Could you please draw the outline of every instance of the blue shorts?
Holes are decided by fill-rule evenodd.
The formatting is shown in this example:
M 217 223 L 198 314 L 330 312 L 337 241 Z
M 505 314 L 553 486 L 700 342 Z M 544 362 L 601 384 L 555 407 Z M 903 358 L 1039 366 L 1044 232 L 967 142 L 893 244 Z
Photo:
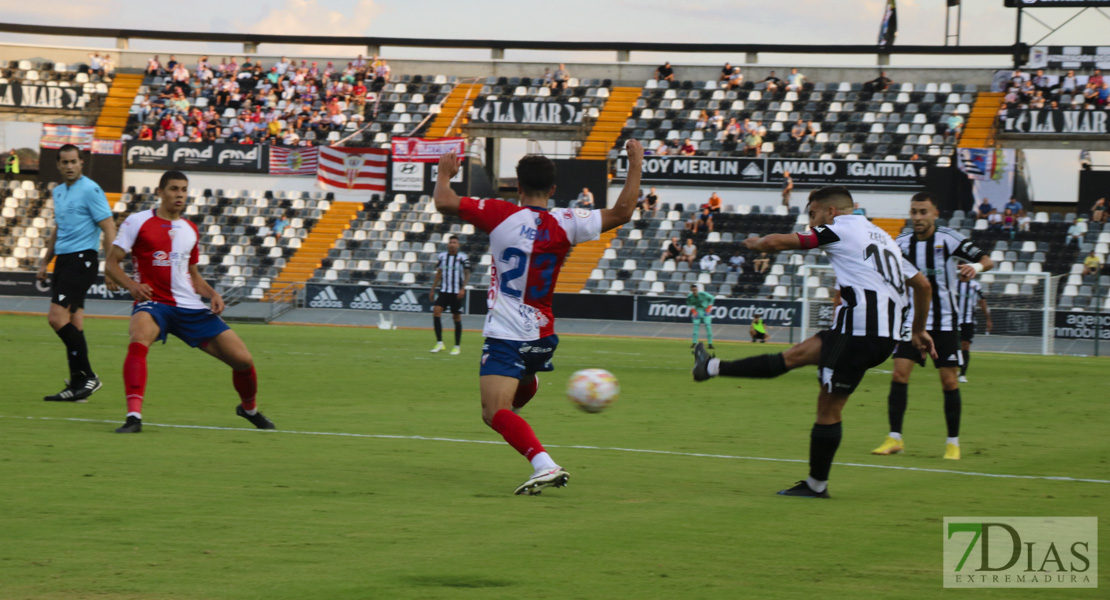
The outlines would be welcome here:
M 525 342 L 486 338 L 482 351 L 480 375 L 497 375 L 522 379 L 527 375 L 542 371 L 550 371 L 554 369 L 552 359 L 558 344 L 558 336 L 553 334 L 538 340 Z
M 231 328 L 219 316 L 206 309 L 188 309 L 171 306 L 152 301 L 147 301 L 135 304 L 132 315 L 142 312 L 147 312 L 152 316 L 161 330 L 157 339 L 165 343 L 168 334 L 173 334 L 191 347 L 197 347 Z

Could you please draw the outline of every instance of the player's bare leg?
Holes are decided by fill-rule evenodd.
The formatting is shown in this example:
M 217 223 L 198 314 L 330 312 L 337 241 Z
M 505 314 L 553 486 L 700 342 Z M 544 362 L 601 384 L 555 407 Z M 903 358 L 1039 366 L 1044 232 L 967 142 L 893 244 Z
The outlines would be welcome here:
M 150 345 L 160 336 L 160 328 L 150 313 L 140 311 L 132 315 L 129 325 L 129 343 L 127 356 L 123 368 L 127 408 L 126 424 L 114 430 L 118 433 L 138 433 L 142 431 L 141 414 L 147 380 L 147 356 Z
M 83 330 L 84 309 L 79 309 L 71 312 L 68 306 L 64 306 L 51 302 L 48 311 L 48 322 L 55 333 L 62 341 L 66 348 L 67 363 L 70 375 L 65 383 L 66 387 L 59 393 L 43 398 L 47 401 L 55 401 L 85 403 L 91 395 L 102 387 L 102 383 L 92 370 L 89 364 L 87 345 Z
M 480 382 L 483 421 L 500 434 L 510 445 L 531 462 L 534 469 L 532 476 L 524 483 L 516 488 L 514 493 L 518 495 L 539 495 L 545 487 L 565 487 L 569 477 L 568 473 L 553 461 L 538 440 L 529 424 L 521 417 L 511 410 L 520 382 L 517 378 L 499 375 L 482 375 Z
M 443 307 L 437 304 L 433 308 L 433 321 L 434 329 L 437 341 L 436 344 L 430 352 L 435 353 L 442 352 L 445 348 L 442 339 L 442 322 L 441 318 L 443 311 Z
M 233 384 L 242 401 L 236 410 L 236 414 L 248 420 L 259 429 L 275 429 L 275 424 L 257 410 L 256 400 L 257 390 L 257 378 L 252 357 L 242 339 L 232 330 L 228 329 L 201 345 L 201 349 L 223 362 L 232 368 Z
M 823 385 L 818 397 L 816 421 L 811 432 L 810 455 L 810 469 L 808 478 L 797 483 L 794 487 L 778 492 L 780 495 L 819 498 L 828 498 L 827 484 L 832 463 L 842 438 L 842 411 L 850 395 L 830 392 Z
M 908 402 L 908 383 L 915 365 L 915 361 L 905 358 L 894 358 L 893 363 L 894 365 L 890 390 L 888 397 L 888 418 L 890 429 L 882 444 L 870 453 L 878 455 L 891 455 L 905 452 L 905 443 L 902 435 L 904 416 Z
M 960 367 L 942 367 L 938 369 L 944 398 L 944 409 L 947 431 L 947 436 L 944 459 L 960 460 L 960 451 L 958 439 L 962 409 L 962 401 L 958 381 Z
M 721 376 L 752 378 L 774 378 L 798 367 L 819 364 L 822 342 L 821 338 L 815 335 L 778 354 L 766 354 L 730 362 L 722 361 L 709 355 L 700 343 L 695 346 L 695 363 L 693 374 L 695 381 L 704 381 L 712 377 Z

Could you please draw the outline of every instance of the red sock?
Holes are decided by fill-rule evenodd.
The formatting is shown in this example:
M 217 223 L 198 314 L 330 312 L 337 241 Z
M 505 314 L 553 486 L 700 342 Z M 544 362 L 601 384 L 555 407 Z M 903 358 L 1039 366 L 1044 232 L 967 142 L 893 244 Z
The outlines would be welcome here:
M 509 410 L 502 409 L 495 414 L 490 426 L 501 435 L 515 449 L 529 460 L 545 450 L 536 437 L 531 427 L 523 418 Z
M 522 380 L 517 389 L 512 405 L 515 408 L 520 408 L 527 404 L 536 394 L 538 387 L 538 375 L 533 375 L 529 381 Z
M 130 343 L 128 349 L 128 353 L 124 363 L 123 374 L 125 384 L 127 408 L 128 412 L 141 413 L 147 379 L 147 364 L 146 359 L 149 348 L 141 343 Z
M 244 410 L 256 410 L 257 379 L 256 372 L 253 364 L 249 369 L 241 370 L 233 370 L 233 384 L 241 399 L 241 404 Z

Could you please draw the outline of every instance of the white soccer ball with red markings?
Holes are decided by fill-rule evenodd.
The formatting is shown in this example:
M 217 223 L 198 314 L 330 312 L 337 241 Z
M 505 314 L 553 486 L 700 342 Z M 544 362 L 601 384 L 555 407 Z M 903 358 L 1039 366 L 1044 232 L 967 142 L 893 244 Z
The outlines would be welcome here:
M 571 375 L 567 385 L 567 397 L 577 407 L 585 412 L 594 413 L 600 412 L 617 400 L 620 392 L 620 386 L 616 377 L 608 371 L 603 369 L 587 369 L 578 371 Z

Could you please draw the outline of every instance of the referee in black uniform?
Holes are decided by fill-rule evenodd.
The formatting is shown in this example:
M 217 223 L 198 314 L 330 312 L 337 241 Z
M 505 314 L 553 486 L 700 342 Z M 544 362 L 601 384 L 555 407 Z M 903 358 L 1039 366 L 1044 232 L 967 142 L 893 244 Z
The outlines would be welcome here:
M 442 339 L 442 327 L 441 316 L 444 310 L 449 308 L 453 316 L 455 328 L 455 344 L 450 355 L 460 355 L 462 305 L 465 295 L 465 286 L 471 274 L 471 270 L 467 255 L 459 251 L 460 244 L 457 236 L 450 236 L 448 243 L 448 251 L 439 254 L 435 278 L 428 297 L 434 302 L 433 322 L 437 343 L 430 352 L 437 353 L 445 349 Z
M 43 398 L 47 401 L 83 402 L 103 385 L 90 366 L 87 344 L 83 332 L 84 301 L 88 290 L 96 281 L 99 268 L 98 242 L 102 241 L 107 253 L 116 235 L 115 222 L 105 194 L 95 182 L 82 174 L 83 164 L 79 149 L 68 143 L 58 150 L 57 167 L 64 181 L 53 189 L 55 227 L 40 263 L 37 275 L 39 280 L 47 280 L 47 267 L 52 259 L 56 259 L 52 282 L 52 295 L 47 321 L 65 345 L 70 377 L 64 390 Z M 106 279 L 106 285 L 111 290 L 118 289 L 114 283 Z

